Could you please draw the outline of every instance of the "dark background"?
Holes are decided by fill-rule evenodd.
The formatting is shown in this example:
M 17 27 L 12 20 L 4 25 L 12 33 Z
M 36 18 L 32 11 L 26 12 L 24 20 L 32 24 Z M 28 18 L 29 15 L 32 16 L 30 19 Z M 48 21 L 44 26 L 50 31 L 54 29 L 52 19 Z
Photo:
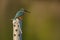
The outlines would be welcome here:
M 30 13 L 26 13 L 28 14 L 24 15 L 23 19 L 24 17 L 23 22 L 23 40 L 60 40 L 60 1 L 58 0 L 0 0 L 0 40 L 13 40 L 12 34 L 13 32 L 12 20 L 11 20 L 19 9 L 23 7 L 24 8 L 30 11 L 32 12 Z

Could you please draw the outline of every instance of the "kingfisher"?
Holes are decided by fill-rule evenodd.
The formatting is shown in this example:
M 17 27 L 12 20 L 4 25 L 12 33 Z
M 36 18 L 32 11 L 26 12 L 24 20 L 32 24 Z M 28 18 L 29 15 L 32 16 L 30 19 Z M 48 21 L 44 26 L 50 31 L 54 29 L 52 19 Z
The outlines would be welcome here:
M 23 16 L 26 12 L 31 13 L 23 8 L 21 8 L 16 14 L 14 18 L 13 19 L 13 40 L 22 40 L 22 24 L 23 22 L 22 23 L 23 17 Z

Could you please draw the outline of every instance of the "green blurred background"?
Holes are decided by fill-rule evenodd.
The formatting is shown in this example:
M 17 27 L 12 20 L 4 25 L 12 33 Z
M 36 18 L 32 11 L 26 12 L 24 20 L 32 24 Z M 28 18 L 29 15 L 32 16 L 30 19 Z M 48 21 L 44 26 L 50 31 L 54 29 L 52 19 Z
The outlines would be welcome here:
M 32 13 L 26 13 L 28 14 L 24 15 L 23 26 L 23 40 L 60 40 L 60 1 L 58 0 L 51 0 L 53 1 L 49 0 L 42 0 L 44 1 L 40 0 L 0 0 L 0 40 L 13 40 L 13 36 L 12 35 L 13 31 L 12 20 L 11 20 L 19 9 L 23 7 L 24 8 L 30 11 Z

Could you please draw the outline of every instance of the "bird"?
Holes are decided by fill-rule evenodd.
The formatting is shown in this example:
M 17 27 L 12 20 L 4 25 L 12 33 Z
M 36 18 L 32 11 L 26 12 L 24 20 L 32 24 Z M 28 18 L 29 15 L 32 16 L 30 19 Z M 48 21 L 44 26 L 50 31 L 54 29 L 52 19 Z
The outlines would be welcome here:
M 23 21 L 22 23 L 22 17 L 26 12 L 31 13 L 23 8 L 21 8 L 16 14 L 14 18 L 12 19 L 13 21 L 13 40 L 22 40 L 22 25 Z
M 24 15 L 26 12 L 29 13 L 31 13 L 29 11 L 23 8 L 21 8 L 16 14 L 14 18 L 15 19 L 19 17 Z

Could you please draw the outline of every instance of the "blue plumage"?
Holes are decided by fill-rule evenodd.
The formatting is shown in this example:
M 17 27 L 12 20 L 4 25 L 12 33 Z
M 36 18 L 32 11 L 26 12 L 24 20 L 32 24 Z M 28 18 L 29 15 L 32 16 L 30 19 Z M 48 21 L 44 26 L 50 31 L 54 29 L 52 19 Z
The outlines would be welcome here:
M 23 15 L 25 11 L 24 10 L 22 7 L 16 14 L 14 18 L 15 19 L 18 17 Z

